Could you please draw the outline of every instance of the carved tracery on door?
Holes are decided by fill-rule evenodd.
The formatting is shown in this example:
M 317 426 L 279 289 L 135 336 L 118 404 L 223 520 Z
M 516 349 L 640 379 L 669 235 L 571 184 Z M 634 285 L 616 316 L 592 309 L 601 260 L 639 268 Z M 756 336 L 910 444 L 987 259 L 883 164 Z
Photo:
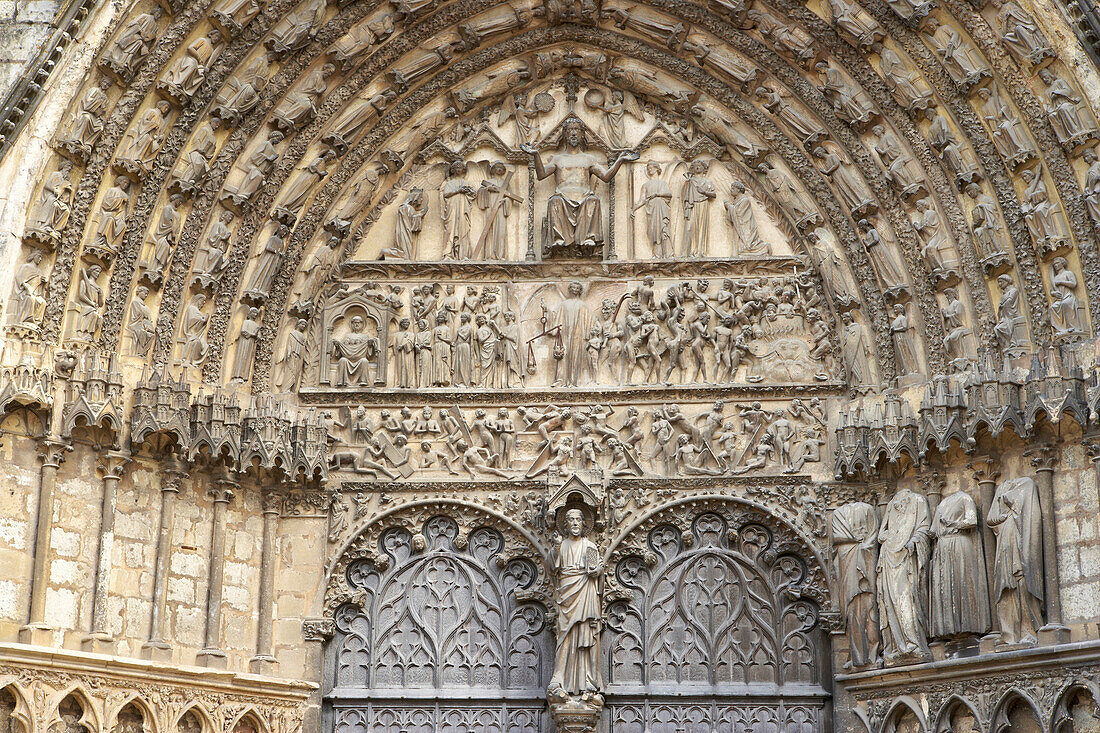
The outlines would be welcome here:
M 821 684 L 824 636 L 819 628 L 820 599 L 812 588 L 822 577 L 778 526 L 743 510 L 713 508 L 681 509 L 648 522 L 634 531 L 615 555 L 608 626 L 604 641 L 607 670 L 607 715 L 611 733 L 734 733 L 767 731 L 801 733 L 825 730 L 829 696 Z
M 539 568 L 534 550 L 517 555 L 498 527 L 474 525 L 468 532 L 449 516 L 436 515 L 416 527 L 393 526 L 378 533 L 374 554 L 346 564 L 345 579 L 349 600 L 334 608 L 335 636 L 330 645 L 328 711 L 336 733 L 423 733 L 497 730 L 512 733 L 539 733 L 547 729 L 543 698 L 551 667 L 553 645 L 544 604 L 535 599 Z

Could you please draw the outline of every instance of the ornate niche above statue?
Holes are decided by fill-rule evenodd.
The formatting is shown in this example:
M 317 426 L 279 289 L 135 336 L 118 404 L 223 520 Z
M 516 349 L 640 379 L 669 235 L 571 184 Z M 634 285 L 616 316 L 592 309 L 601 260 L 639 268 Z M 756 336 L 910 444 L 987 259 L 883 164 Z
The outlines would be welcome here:
M 624 78 L 645 89 L 645 93 L 573 78 L 510 94 L 473 120 L 460 116 L 494 80 L 459 91 L 445 110 L 426 113 L 403 144 L 403 159 L 419 161 L 369 216 L 369 236 L 363 237 L 356 259 L 431 261 L 536 261 L 540 260 L 756 258 L 790 254 L 784 208 L 799 209 L 798 222 L 812 220 L 808 199 L 794 187 L 776 195 L 773 180 L 761 180 L 754 171 L 766 152 L 733 122 L 712 120 L 696 94 L 625 68 L 598 70 L 603 78 Z M 708 132 L 697 131 L 689 118 L 678 119 L 662 106 L 670 100 L 694 116 Z M 551 51 L 536 64 L 556 64 Z M 586 64 L 586 57 L 576 53 L 575 63 Z
M 337 387 L 361 387 L 387 384 L 387 363 L 385 346 L 388 342 L 390 325 L 396 314 L 392 305 L 373 290 L 362 288 L 354 291 L 339 291 L 325 308 L 320 354 L 319 380 L 321 384 Z

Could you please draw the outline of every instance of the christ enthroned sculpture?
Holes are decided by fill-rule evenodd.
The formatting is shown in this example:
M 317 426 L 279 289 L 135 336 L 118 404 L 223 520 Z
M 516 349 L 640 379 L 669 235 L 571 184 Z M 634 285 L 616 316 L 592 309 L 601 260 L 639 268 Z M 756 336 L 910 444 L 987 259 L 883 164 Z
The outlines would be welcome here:
M 603 165 L 595 155 L 587 151 L 583 127 L 578 119 L 565 121 L 558 151 L 545 160 L 533 145 L 525 144 L 520 148 L 533 156 L 536 176 L 540 180 L 554 176 L 555 190 L 547 201 L 546 216 L 547 235 L 544 244 L 544 256 L 588 257 L 599 256 L 604 242 L 605 223 L 600 198 L 593 188 L 592 177 L 609 183 L 624 162 L 638 160 L 638 152 L 626 151 L 620 154 L 610 166 Z

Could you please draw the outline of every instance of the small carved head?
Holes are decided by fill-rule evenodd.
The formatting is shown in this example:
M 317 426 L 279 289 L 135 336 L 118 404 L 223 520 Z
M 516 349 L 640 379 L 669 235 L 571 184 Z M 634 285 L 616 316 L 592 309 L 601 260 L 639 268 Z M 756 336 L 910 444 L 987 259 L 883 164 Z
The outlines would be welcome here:
M 1088 148 L 1083 151 L 1082 156 L 1085 162 L 1089 163 L 1093 163 L 1097 161 L 1097 155 L 1094 149 Z
M 359 316 L 353 316 L 349 324 L 352 331 L 356 333 L 359 333 L 363 331 L 365 327 L 365 322 L 363 318 Z
M 566 512 L 565 519 L 566 527 L 570 535 L 575 538 L 583 536 L 584 528 L 584 515 L 582 511 L 578 509 L 571 509 Z
M 651 178 L 655 178 L 661 176 L 661 166 L 659 162 L 655 161 L 649 161 L 646 165 L 646 172 Z
M 504 163 L 499 161 L 495 161 L 490 165 L 489 172 L 491 176 L 499 177 L 504 175 L 506 171 L 506 167 Z
M 706 159 L 697 158 L 692 161 L 689 168 L 691 174 L 696 175 L 705 175 L 709 169 L 710 163 Z
M 467 166 L 465 162 L 461 160 L 456 160 L 451 163 L 448 168 L 448 174 L 452 177 L 457 178 L 465 175 L 467 170 Z

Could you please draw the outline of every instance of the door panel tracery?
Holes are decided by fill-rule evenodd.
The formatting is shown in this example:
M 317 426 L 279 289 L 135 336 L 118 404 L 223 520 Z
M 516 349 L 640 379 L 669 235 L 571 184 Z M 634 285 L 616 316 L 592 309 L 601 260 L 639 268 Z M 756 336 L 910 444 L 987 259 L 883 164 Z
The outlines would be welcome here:
M 795 554 L 777 550 L 780 544 L 769 527 L 709 510 L 692 515 L 686 532 L 672 523 L 658 524 L 643 532 L 629 550 L 624 550 L 613 568 L 617 597 L 608 607 L 609 627 L 604 640 L 608 685 L 608 729 L 613 733 L 655 733 L 659 731 L 777 731 L 807 733 L 824 729 L 828 696 L 820 684 L 818 612 L 815 602 L 798 596 L 798 587 L 807 577 L 805 562 Z
M 456 733 L 489 730 L 536 733 L 545 729 L 544 691 L 553 659 L 545 606 L 528 599 L 539 572 L 531 557 L 504 557 L 505 539 L 500 530 L 482 525 L 461 536 L 459 523 L 446 515 L 429 518 L 417 535 L 404 527 L 392 527 L 379 534 L 377 559 L 356 559 L 346 566 L 346 585 L 361 601 L 341 604 L 334 612 L 336 634 L 331 644 L 328 706 L 333 729 L 339 733 L 424 731 Z

